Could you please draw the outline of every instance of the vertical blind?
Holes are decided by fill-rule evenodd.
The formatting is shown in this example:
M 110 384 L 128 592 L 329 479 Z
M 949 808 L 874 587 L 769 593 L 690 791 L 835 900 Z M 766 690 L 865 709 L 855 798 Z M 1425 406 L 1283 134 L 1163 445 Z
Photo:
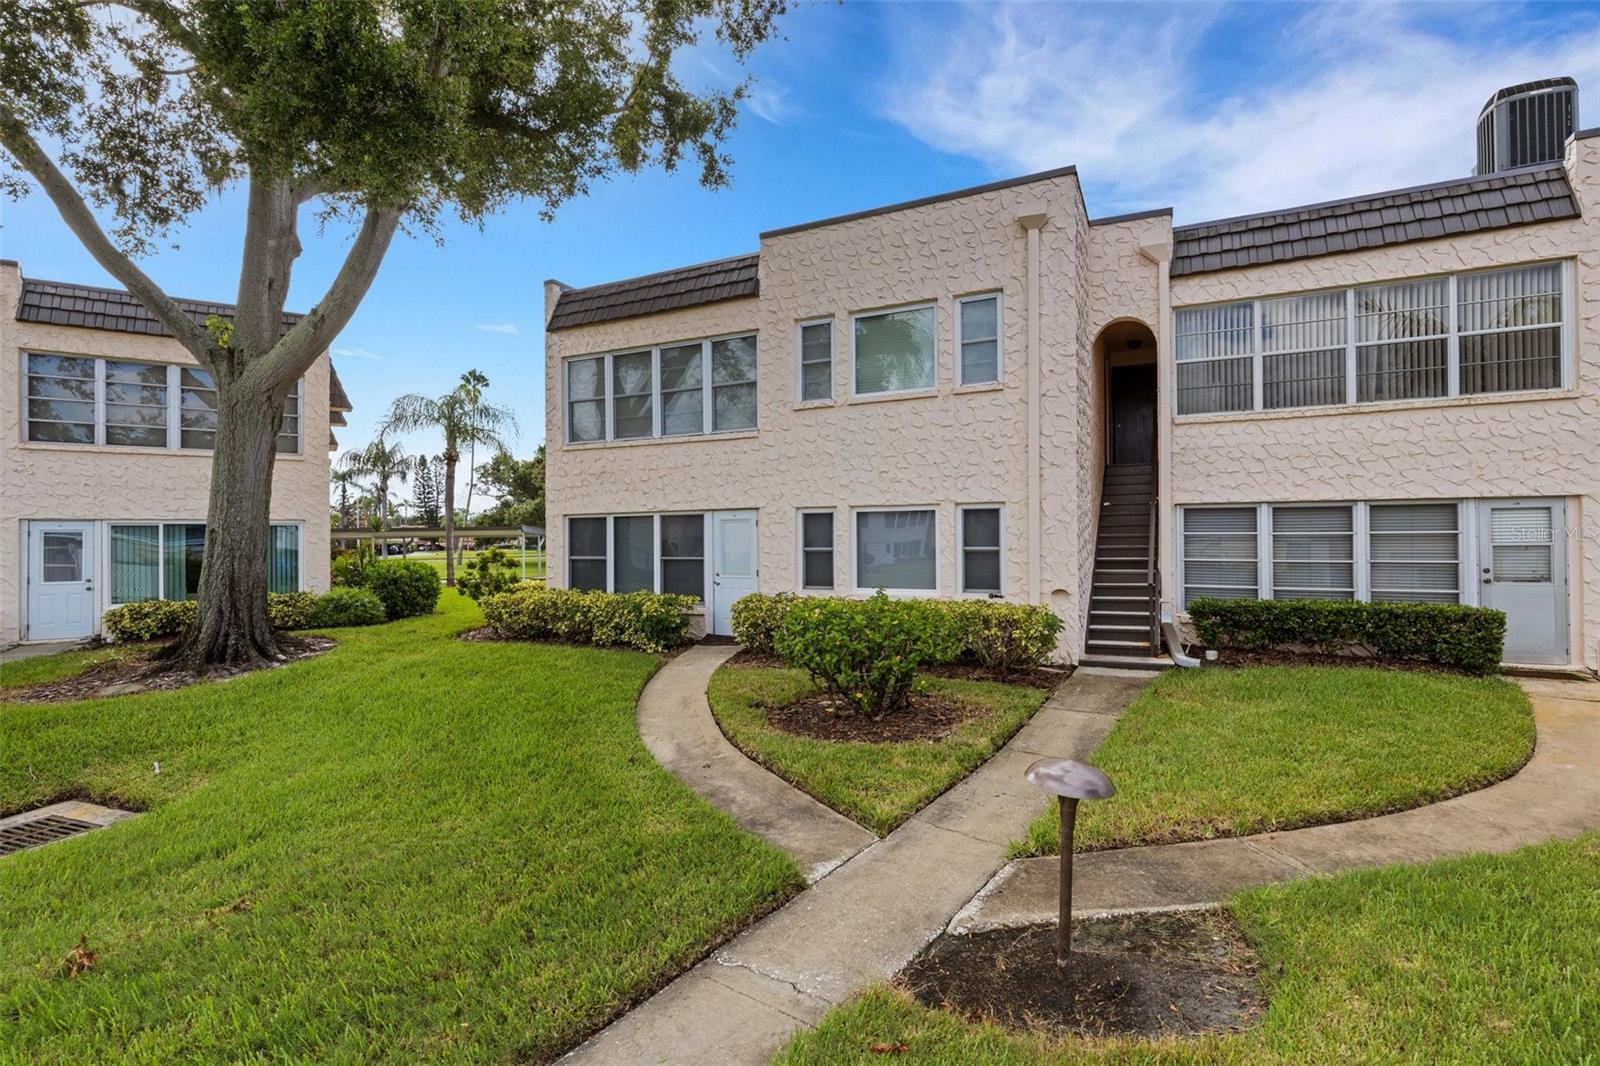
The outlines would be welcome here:
M 155 525 L 125 525 L 110 527 L 110 601 L 115 605 L 160 597 L 161 529 Z
M 277 525 L 270 528 L 268 592 L 281 593 L 297 591 L 299 587 L 299 529 L 292 525 Z

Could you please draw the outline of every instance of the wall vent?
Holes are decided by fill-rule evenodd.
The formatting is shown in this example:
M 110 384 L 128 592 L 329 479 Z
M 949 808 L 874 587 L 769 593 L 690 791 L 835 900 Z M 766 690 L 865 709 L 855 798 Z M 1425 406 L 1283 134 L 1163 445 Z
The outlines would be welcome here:
M 1557 161 L 1563 158 L 1566 140 L 1578 129 L 1578 85 L 1571 77 L 1560 77 L 1506 87 L 1491 96 L 1480 113 L 1477 130 L 1477 163 L 1474 173 L 1479 175 Z

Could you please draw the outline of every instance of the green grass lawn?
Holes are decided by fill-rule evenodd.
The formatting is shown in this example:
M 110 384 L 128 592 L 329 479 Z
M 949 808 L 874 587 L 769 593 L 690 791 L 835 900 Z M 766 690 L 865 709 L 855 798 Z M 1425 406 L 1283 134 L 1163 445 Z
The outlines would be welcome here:
M 1080 807 L 1076 829 L 1079 848 L 1106 848 L 1241 835 L 1347 819 L 1418 806 L 1482 786 L 1516 771 L 1532 753 L 1535 729 L 1527 696 L 1510 681 L 1435 673 L 1337 666 L 1224 668 L 1173 671 L 1157 679 L 1133 701 L 1092 759 L 1117 785 L 1117 796 Z M 1034 821 L 1017 854 L 1059 854 L 1059 822 L 1053 808 Z
M 1259 953 L 1270 1003 L 1260 1026 L 1245 1033 L 1180 1042 L 1086 1041 L 1015 1034 L 993 1025 L 969 1023 L 956 1014 L 923 1009 L 890 987 L 881 986 L 825 1017 L 818 1029 L 799 1035 L 775 1061 L 780 1066 L 892 1062 L 925 1066 L 1067 1066 L 1071 1064 L 1167 1064 L 1449 1063 L 1464 1066 L 1596 1062 L 1600 1056 L 1600 950 L 1600 836 L 1514 852 L 1356 873 L 1249 891 L 1229 906 Z M 873 1045 L 906 1044 L 905 1054 L 873 1053 Z
M 0 664 L 0 692 L 30 687 L 75 676 L 103 663 L 137 656 L 149 650 L 150 644 L 134 643 L 73 650 L 39 655 Z
M 703 802 L 653 760 L 635 731 L 634 700 L 659 659 L 633 651 L 454 641 L 453 634 L 481 623 L 476 606 L 447 590 L 440 615 L 335 633 L 340 647 L 310 661 L 172 692 L 51 706 L 0 704 L 0 814 L 75 795 L 144 807 L 141 818 L 0 860 L 0 1059 L 31 1062 L 544 1061 L 652 989 L 724 936 L 802 886 L 794 863 Z M 69 978 L 62 961 L 82 933 L 100 960 L 89 973 Z
M 513 547 L 502 549 L 513 563 L 512 571 L 519 576 L 522 572 L 522 565 L 525 555 L 528 579 L 542 579 L 545 575 L 545 553 L 530 548 L 524 553 Z M 435 567 L 442 577 L 446 566 L 444 551 L 412 551 L 406 558 L 426 562 Z M 470 550 L 457 559 L 457 571 L 461 570 L 465 562 L 478 556 L 482 552 Z
M 983 707 L 985 711 L 941 740 L 886 743 L 838 742 L 798 736 L 768 726 L 762 706 L 781 706 L 816 690 L 805 671 L 733 664 L 716 671 L 708 691 L 712 709 L 725 734 L 740 749 L 787 780 L 876 833 L 884 835 L 988 758 L 1041 706 L 1046 694 L 1038 689 L 1003 684 L 946 679 L 930 679 L 930 690 Z

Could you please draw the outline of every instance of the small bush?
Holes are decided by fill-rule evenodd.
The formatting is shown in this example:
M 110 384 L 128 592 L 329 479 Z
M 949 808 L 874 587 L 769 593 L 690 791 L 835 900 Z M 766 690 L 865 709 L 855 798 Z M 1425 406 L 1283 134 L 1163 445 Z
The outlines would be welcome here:
M 365 587 L 366 576 L 368 569 L 379 560 L 372 545 L 369 541 L 360 541 L 354 549 L 337 554 L 331 559 L 330 570 L 332 586 L 358 588 Z
M 197 617 L 198 603 L 191 600 L 181 601 L 158 599 L 148 599 L 115 607 L 105 613 L 102 620 L 104 631 L 115 641 L 147 641 L 176 636 L 184 631 Z
M 620 594 L 543 588 L 532 584 L 486 597 L 480 602 L 487 623 L 503 636 L 512 639 L 537 640 L 551 639 L 598 646 L 623 646 L 658 653 L 688 642 L 688 613 L 697 602 L 691 597 L 643 592 Z
M 1500 662 L 1504 644 L 1505 614 L 1497 610 L 1451 604 L 1397 603 L 1309 600 L 1230 600 L 1199 598 L 1189 604 L 1189 613 L 1200 639 L 1211 649 L 1263 650 L 1297 648 L 1317 654 L 1365 654 L 1388 660 L 1426 662 L 1480 674 L 1493 673 Z
M 778 593 L 774 594 L 750 593 L 737 600 L 731 610 L 731 626 L 734 639 L 751 651 L 773 655 L 775 634 L 785 615 L 799 598 L 794 593 Z
M 488 596 L 508 591 L 521 582 L 517 565 L 507 553 L 499 548 L 491 548 L 467 561 L 466 565 L 456 578 L 457 587 L 462 593 L 477 602 Z
M 331 628 L 373 625 L 386 621 L 385 609 L 382 601 L 370 590 L 358 588 L 334 588 L 316 599 L 311 615 L 310 628 Z
M 961 646 L 960 655 L 992 671 L 1006 673 L 1033 668 L 1046 662 L 1055 651 L 1057 638 L 1063 626 L 1063 621 L 1045 606 L 986 600 L 949 601 L 946 608 L 952 615 L 959 632 Z
M 960 631 L 952 613 L 945 605 L 919 600 L 891 600 L 882 590 L 867 600 L 805 599 L 790 607 L 773 640 L 777 655 L 808 673 L 857 712 L 876 718 L 904 709 L 914 691 L 917 669 L 923 665 L 954 661 L 961 649 Z
M 388 619 L 393 620 L 434 613 L 443 585 L 436 569 L 420 560 L 377 560 L 367 568 L 364 581 L 366 587 L 382 601 Z
M 272 625 L 277 629 L 294 630 L 310 628 L 312 624 L 311 620 L 317 598 L 314 593 L 301 591 L 286 593 L 268 593 L 268 610 Z

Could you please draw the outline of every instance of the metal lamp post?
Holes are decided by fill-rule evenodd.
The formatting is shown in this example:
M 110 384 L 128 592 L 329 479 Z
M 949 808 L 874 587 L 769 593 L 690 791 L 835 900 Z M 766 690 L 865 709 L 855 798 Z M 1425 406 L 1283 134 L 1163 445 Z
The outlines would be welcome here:
M 1115 794 L 1115 787 L 1105 773 L 1090 765 L 1065 758 L 1043 758 L 1032 763 L 1025 772 L 1026 779 L 1035 786 L 1058 797 L 1061 841 L 1060 850 L 1059 924 L 1057 933 L 1056 964 L 1064 975 L 1070 966 L 1071 912 L 1073 865 L 1073 839 L 1078 802 L 1083 799 L 1105 799 Z

